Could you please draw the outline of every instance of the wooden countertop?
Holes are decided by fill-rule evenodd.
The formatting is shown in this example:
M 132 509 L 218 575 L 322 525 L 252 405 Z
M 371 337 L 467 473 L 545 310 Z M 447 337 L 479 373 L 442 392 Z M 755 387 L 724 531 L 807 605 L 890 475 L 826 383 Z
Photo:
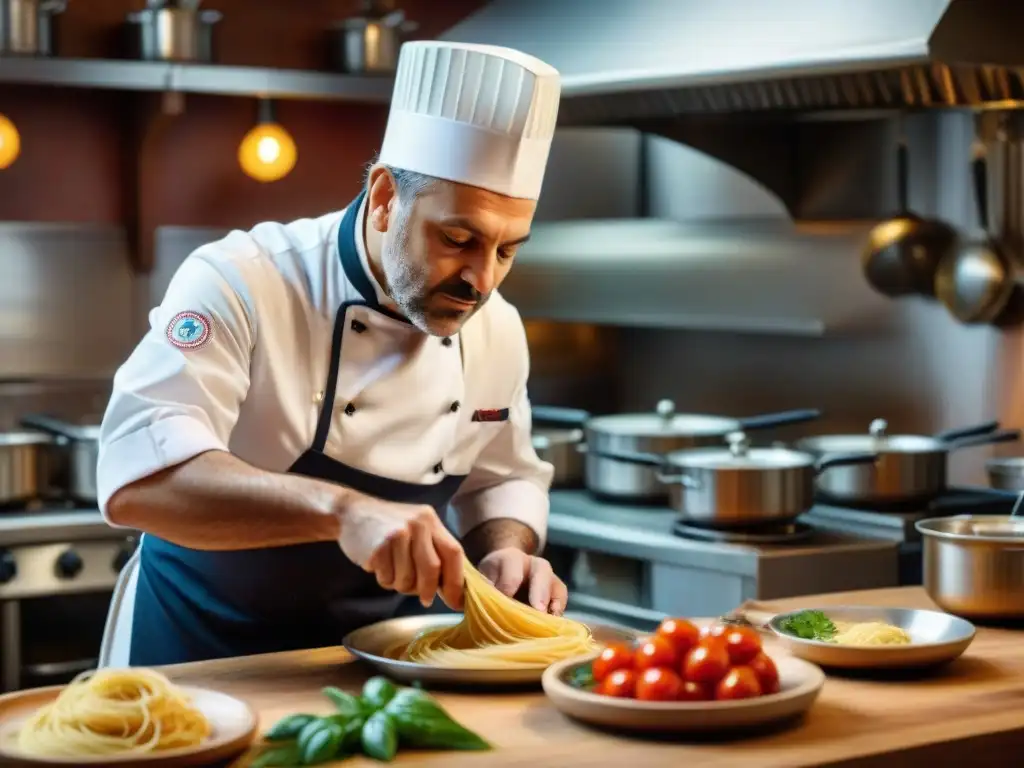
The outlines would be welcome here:
M 649 768 L 686 765 L 715 766 L 903 766 L 915 761 L 935 766 L 961 764 L 975 766 L 1011 764 L 1011 755 L 1024 747 L 1024 631 L 979 628 L 975 640 L 962 657 L 942 671 L 920 679 L 902 680 L 829 677 L 817 701 L 803 722 L 774 733 L 732 741 L 667 743 L 606 734 L 569 720 L 551 706 L 542 692 L 479 695 L 439 692 L 435 694 L 452 715 L 495 745 L 494 752 L 401 752 L 395 763 L 450 768 L 478 766 L 543 768 L 624 764 Z M 333 648 L 172 666 L 164 670 L 177 681 L 218 689 L 249 701 L 259 713 L 264 729 L 281 716 L 298 711 L 330 711 L 319 690 L 329 684 L 356 692 L 373 670 L 353 662 L 343 648 Z M 803 597 L 772 602 L 770 607 L 789 610 L 812 605 L 847 604 L 935 608 L 919 586 Z M 364 758 L 349 758 L 344 765 L 365 768 L 379 764 Z

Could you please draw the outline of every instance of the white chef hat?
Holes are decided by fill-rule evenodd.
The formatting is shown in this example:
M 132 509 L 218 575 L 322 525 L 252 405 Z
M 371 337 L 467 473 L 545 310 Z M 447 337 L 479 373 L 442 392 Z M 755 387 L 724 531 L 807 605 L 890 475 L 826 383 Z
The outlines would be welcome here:
M 379 162 L 395 167 L 486 189 L 507 196 L 538 200 L 556 122 L 560 92 L 559 72 L 539 59 L 518 51 L 502 47 L 439 41 L 412 41 L 401 47 L 389 117 Z

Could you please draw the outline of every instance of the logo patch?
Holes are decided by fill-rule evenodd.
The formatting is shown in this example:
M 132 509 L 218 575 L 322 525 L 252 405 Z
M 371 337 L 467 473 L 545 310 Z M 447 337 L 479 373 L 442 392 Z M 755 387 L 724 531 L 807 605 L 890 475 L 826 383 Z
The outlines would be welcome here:
M 180 349 L 196 349 L 208 342 L 211 334 L 211 324 L 208 318 L 199 313 L 191 311 L 183 311 L 175 315 L 169 323 L 166 332 L 167 339 L 174 346 Z
M 503 422 L 509 420 L 509 408 L 503 409 L 484 409 L 476 410 L 473 415 L 472 421 L 477 422 Z

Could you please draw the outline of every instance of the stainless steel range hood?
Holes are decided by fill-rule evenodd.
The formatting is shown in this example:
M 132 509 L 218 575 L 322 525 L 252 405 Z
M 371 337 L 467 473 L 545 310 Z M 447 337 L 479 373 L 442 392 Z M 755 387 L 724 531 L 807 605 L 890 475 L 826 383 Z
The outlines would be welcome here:
M 441 39 L 510 46 L 536 55 L 558 68 L 564 77 L 563 124 L 626 122 L 683 114 L 947 107 L 1024 100 L 1024 3 L 1019 0 L 635 0 L 494 0 L 446 32 Z

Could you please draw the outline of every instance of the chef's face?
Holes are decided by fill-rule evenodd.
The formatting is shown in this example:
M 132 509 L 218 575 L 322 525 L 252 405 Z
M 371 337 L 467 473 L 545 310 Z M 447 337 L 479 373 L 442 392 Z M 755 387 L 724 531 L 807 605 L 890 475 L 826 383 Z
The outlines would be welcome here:
M 519 247 L 528 238 L 536 205 L 535 201 L 512 198 L 458 183 L 436 181 L 414 196 L 398 197 L 392 178 L 385 168 L 378 167 L 371 170 L 368 215 L 371 226 L 381 234 L 378 266 L 383 275 L 385 289 L 403 314 L 423 331 L 438 336 L 452 336 L 485 303 L 506 277 Z

